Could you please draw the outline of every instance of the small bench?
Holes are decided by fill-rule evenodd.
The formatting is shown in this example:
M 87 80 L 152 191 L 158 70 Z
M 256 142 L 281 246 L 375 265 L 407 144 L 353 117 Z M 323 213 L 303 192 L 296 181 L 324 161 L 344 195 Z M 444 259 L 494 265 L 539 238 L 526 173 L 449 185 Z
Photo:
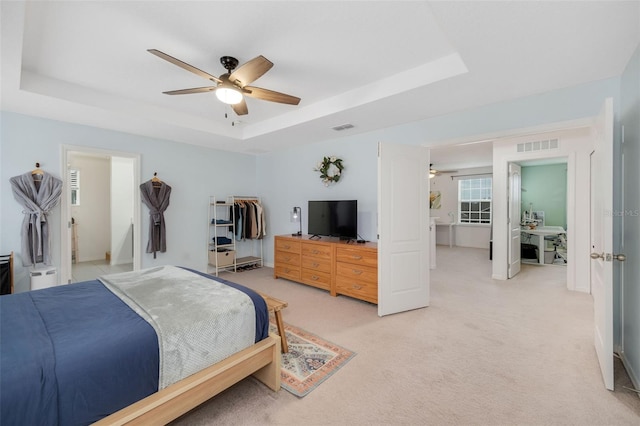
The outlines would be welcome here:
M 288 306 L 287 302 L 282 301 L 262 293 L 258 292 L 263 298 L 266 301 L 269 312 L 273 312 L 275 317 L 278 333 L 281 339 L 282 352 L 287 354 L 288 350 L 288 345 L 286 339 L 286 335 L 283 322 L 282 317 L 281 311 Z

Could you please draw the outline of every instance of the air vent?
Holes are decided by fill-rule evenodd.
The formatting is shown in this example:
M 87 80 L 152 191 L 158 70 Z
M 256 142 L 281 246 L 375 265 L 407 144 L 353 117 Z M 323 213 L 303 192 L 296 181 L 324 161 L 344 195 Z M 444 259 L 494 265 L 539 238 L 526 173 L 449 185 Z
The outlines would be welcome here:
M 531 152 L 547 150 L 558 149 L 559 147 L 559 141 L 556 137 L 555 139 L 551 139 L 536 141 L 520 143 L 517 146 L 517 152 Z
M 337 131 L 344 131 L 342 130 L 350 129 L 354 127 L 352 124 L 348 123 L 340 125 L 331 128 L 334 130 Z

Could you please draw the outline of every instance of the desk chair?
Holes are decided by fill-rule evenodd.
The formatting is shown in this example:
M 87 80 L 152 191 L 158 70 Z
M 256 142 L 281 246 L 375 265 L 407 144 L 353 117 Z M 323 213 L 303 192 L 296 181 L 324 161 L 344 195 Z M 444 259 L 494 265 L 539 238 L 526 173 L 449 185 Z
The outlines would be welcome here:
M 566 253 L 560 252 L 559 253 L 558 248 L 562 248 L 566 250 L 566 238 L 564 234 L 560 234 L 555 236 L 553 240 L 554 252 L 554 259 L 552 263 L 556 263 L 556 260 L 560 260 L 564 263 L 567 263 Z

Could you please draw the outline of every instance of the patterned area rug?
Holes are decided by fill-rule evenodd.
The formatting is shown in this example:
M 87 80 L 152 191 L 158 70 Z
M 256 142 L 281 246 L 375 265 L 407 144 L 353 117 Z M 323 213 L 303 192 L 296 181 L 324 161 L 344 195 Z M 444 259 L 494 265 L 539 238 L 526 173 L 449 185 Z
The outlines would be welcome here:
M 285 329 L 289 352 L 282 354 L 282 388 L 299 397 L 305 396 L 345 365 L 348 361 L 356 355 L 354 352 L 327 341 L 309 332 L 285 323 Z M 277 335 L 277 329 L 274 323 L 270 323 L 270 332 Z

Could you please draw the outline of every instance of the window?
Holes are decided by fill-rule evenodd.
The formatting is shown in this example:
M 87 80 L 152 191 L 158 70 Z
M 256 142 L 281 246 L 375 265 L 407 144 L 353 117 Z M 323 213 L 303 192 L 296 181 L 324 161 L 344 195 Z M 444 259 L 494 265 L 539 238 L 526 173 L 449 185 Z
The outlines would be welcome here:
M 458 192 L 459 210 L 458 219 L 460 223 L 491 224 L 492 178 L 475 178 L 473 179 L 461 179 L 458 183 Z
M 79 170 L 75 170 L 71 169 L 69 172 L 69 178 L 71 193 L 71 206 L 80 206 L 80 181 Z

